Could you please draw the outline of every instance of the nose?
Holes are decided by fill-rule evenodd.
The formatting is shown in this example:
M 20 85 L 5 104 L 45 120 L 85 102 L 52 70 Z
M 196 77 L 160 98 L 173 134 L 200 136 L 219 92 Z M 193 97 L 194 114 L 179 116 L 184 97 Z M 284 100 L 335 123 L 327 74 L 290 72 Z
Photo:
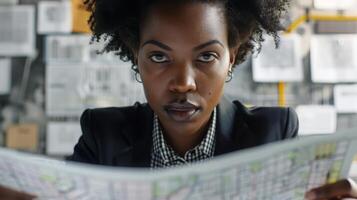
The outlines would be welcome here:
M 170 81 L 169 86 L 169 90 L 173 92 L 180 93 L 185 93 L 194 91 L 197 89 L 195 77 L 195 73 L 191 64 L 182 64 L 181 65 L 173 66 L 174 70 L 172 70 L 172 78 Z

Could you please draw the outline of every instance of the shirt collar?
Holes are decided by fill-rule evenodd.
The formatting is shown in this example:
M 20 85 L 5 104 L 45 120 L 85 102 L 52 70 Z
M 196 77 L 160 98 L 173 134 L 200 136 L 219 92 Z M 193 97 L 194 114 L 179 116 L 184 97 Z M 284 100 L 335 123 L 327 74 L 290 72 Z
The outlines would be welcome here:
M 158 117 L 155 113 L 154 115 L 153 124 L 153 153 L 160 156 L 163 161 L 166 162 L 170 162 L 170 161 L 178 156 L 175 152 L 170 145 L 167 144 L 164 138 L 162 130 L 159 123 Z M 195 147 L 187 152 L 186 153 L 186 154 L 193 151 L 197 150 L 200 154 L 204 154 L 209 157 L 212 157 L 214 153 L 215 143 L 216 118 L 216 109 L 215 107 L 211 116 L 209 128 L 208 127 L 207 133 L 204 137 L 200 144 Z

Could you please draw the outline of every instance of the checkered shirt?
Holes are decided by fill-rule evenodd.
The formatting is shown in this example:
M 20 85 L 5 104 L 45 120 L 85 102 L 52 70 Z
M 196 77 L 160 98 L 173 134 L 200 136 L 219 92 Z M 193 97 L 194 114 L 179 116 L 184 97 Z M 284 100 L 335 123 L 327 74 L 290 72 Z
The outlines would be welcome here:
M 215 148 L 215 140 L 216 118 L 216 108 L 215 108 L 211 117 L 211 121 L 207 133 L 199 145 L 185 153 L 184 157 L 179 156 L 173 149 L 172 147 L 167 144 L 164 138 L 162 130 L 159 123 L 158 118 L 156 114 L 154 115 L 153 128 L 153 146 L 151 154 L 151 168 L 164 168 L 172 166 L 182 165 L 188 163 L 196 162 L 213 157 Z

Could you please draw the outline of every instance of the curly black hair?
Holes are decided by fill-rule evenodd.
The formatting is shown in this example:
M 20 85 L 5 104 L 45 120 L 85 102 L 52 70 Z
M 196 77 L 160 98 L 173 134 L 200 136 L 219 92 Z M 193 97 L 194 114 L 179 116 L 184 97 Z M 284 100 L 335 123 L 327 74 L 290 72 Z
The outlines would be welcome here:
M 280 19 L 287 10 L 289 4 L 289 0 L 174 0 L 176 1 L 168 0 L 84 0 L 85 6 L 92 13 L 88 21 L 93 34 L 92 41 L 99 41 L 102 37 L 107 41 L 105 46 L 101 53 L 114 51 L 123 61 L 131 61 L 133 65 L 133 69 L 137 71 L 135 56 L 133 52 L 139 48 L 139 29 L 141 20 L 148 7 L 156 3 L 173 1 L 174 3 L 195 2 L 218 3 L 222 5 L 227 19 L 228 31 L 228 39 L 229 47 L 234 47 L 239 44 L 240 46 L 236 56 L 235 64 L 239 64 L 243 62 L 250 53 L 259 52 L 261 48 L 261 44 L 264 40 L 263 35 L 266 34 L 273 36 L 277 48 L 279 43 L 279 39 L 278 32 L 284 29 L 280 23 Z

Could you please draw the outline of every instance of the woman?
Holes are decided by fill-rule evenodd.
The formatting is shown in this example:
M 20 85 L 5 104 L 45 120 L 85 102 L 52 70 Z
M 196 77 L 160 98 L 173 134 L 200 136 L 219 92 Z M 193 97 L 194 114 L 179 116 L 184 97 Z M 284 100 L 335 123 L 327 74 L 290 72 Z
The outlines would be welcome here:
M 278 41 L 277 32 L 282 29 L 278 20 L 289 4 L 287 0 L 244 1 L 240 0 L 198 0 L 194 1 L 140 0 L 123 1 L 117 0 L 87 0 L 86 4 L 93 14 L 89 20 L 95 39 L 99 40 L 103 35 L 108 41 L 104 51 L 116 51 L 122 60 L 131 61 L 138 80 L 142 81 L 148 104 L 136 104 L 131 107 L 95 109 L 85 111 L 81 119 L 83 134 L 69 160 L 105 165 L 160 168 L 194 162 L 237 150 L 295 137 L 298 130 L 298 121 L 295 112 L 288 108 L 261 108 L 247 109 L 239 101 L 229 102 L 222 96 L 224 84 L 231 79 L 233 67 L 245 60 L 248 53 L 252 52 L 254 46 L 261 45 L 263 32 L 271 35 Z M 343 181 L 311 192 L 306 196 L 310 199 L 325 199 L 343 196 L 357 197 L 356 188 L 352 189 L 352 182 Z

